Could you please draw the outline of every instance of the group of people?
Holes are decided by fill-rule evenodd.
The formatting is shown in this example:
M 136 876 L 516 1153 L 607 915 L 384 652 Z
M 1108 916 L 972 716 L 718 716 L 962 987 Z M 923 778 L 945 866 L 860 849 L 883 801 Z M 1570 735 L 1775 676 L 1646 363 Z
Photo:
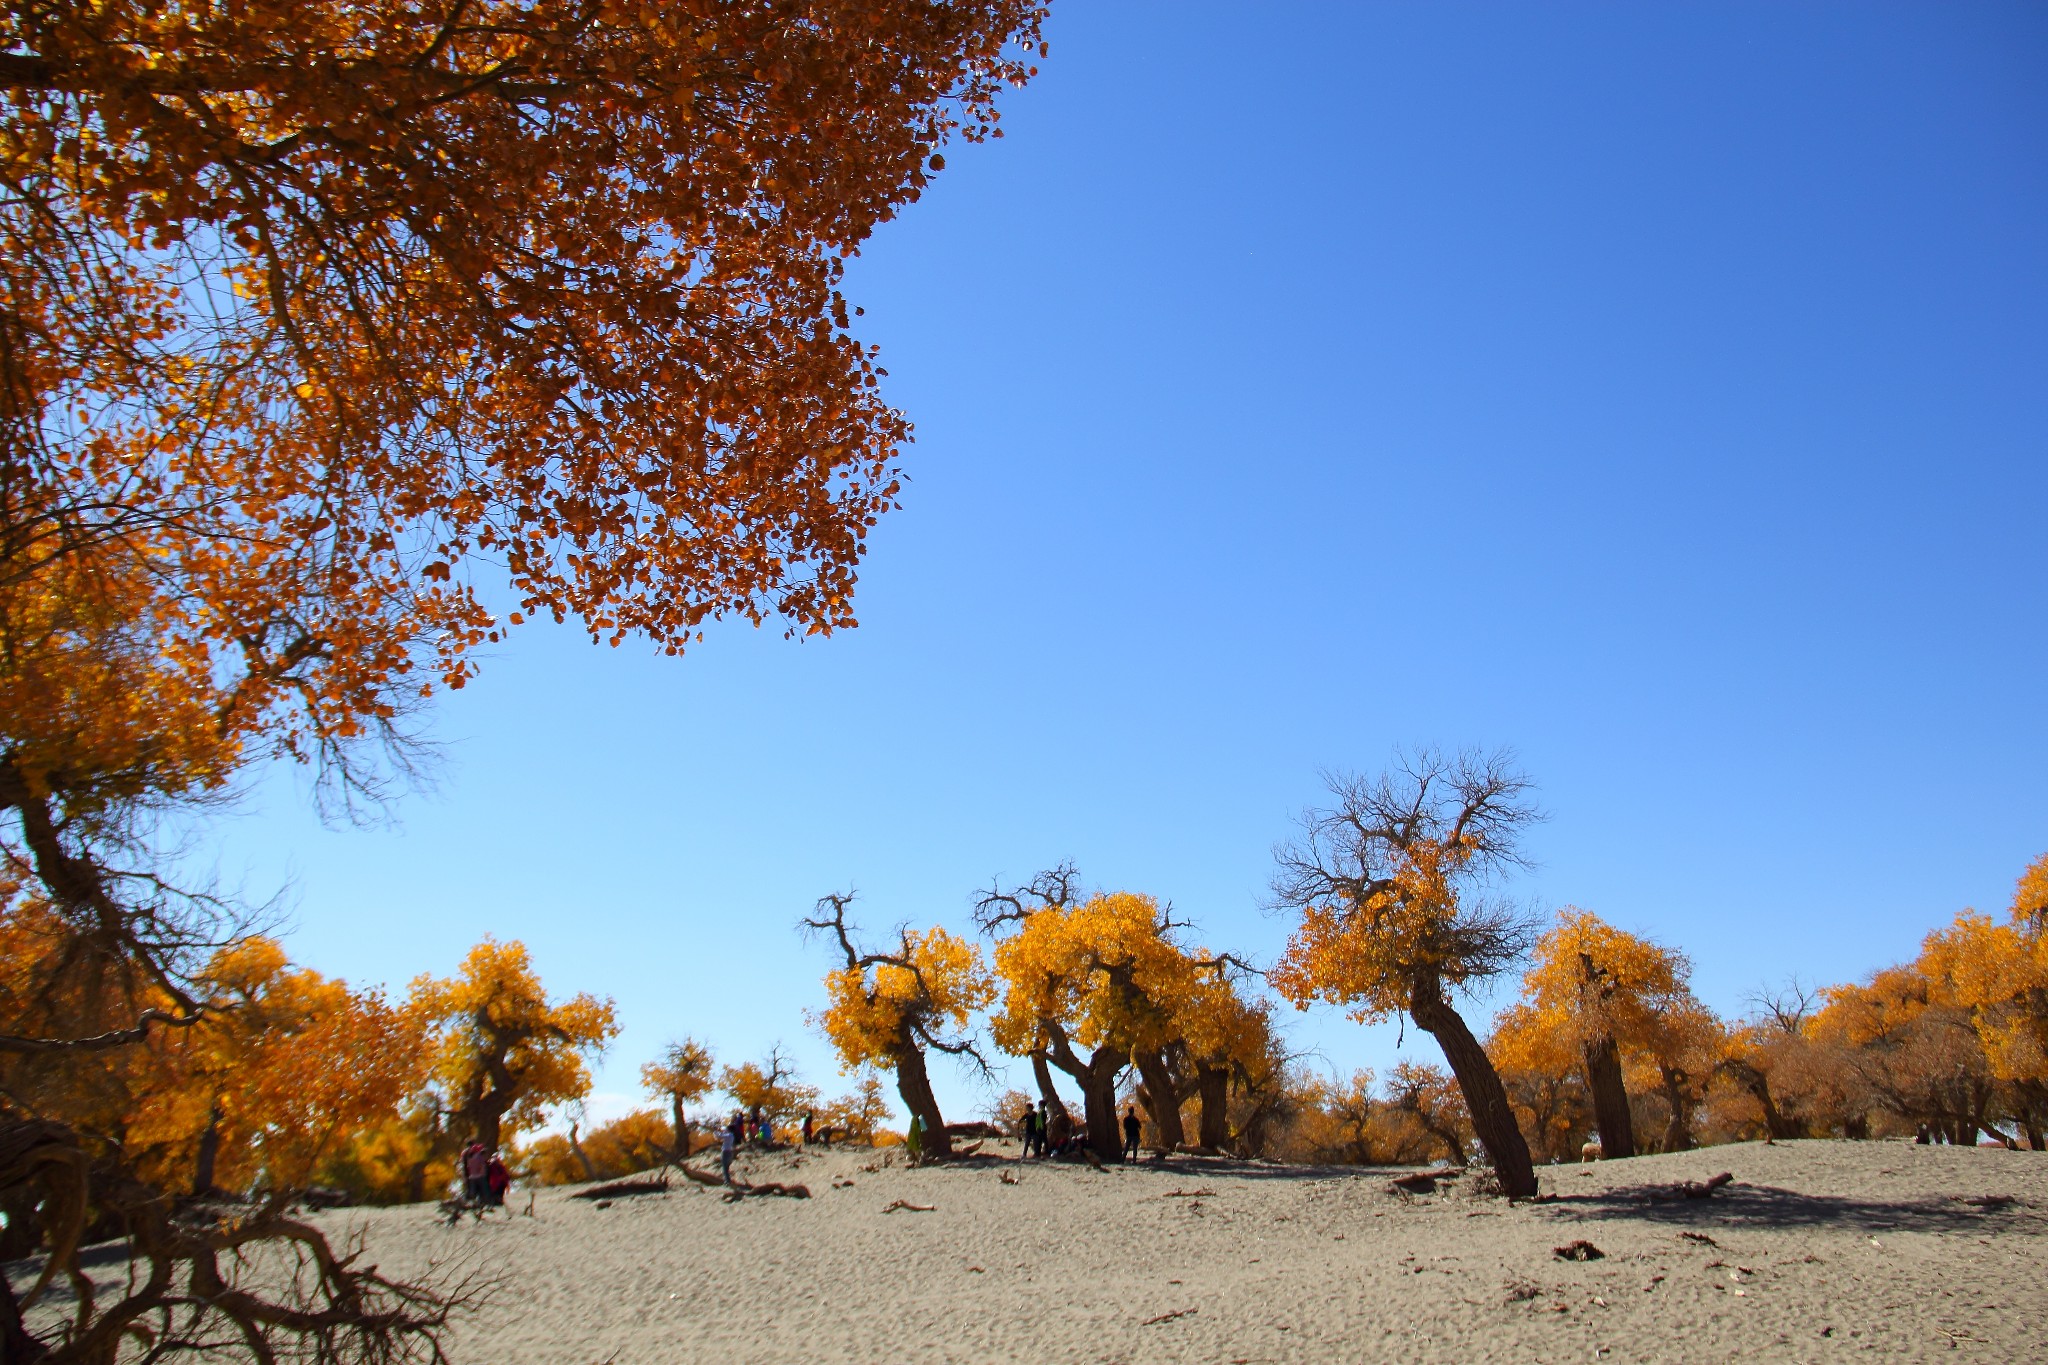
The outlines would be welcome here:
M 1023 1157 L 1062 1156 L 1088 1146 L 1089 1136 L 1086 1125 L 1077 1125 L 1064 1108 L 1050 1111 L 1046 1100 L 1041 1099 L 1035 1108 L 1027 1105 L 1023 1117 Z M 1135 1160 L 1139 1155 L 1142 1132 L 1142 1124 L 1134 1104 L 1128 1106 L 1121 1122 L 1123 1137 L 1121 1155 L 1128 1160 Z
M 721 1132 L 721 1177 L 729 1182 L 731 1165 L 741 1144 L 754 1143 L 764 1146 L 772 1146 L 776 1140 L 773 1122 L 757 1104 L 750 1111 L 734 1110 Z M 814 1134 L 814 1113 L 806 1111 L 802 1123 L 802 1141 L 806 1146 L 812 1142 Z
M 509 1169 L 496 1150 L 487 1147 L 479 1140 L 472 1139 L 462 1150 L 458 1165 L 464 1182 L 465 1199 L 479 1207 L 502 1207 L 511 1182 Z

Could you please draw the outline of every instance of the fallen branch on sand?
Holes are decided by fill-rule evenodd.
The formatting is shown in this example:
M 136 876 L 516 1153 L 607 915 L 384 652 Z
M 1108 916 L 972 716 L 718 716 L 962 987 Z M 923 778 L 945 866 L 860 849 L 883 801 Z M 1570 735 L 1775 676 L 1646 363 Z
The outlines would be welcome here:
M 596 1200 L 647 1194 L 666 1194 L 670 1188 L 669 1181 L 664 1177 L 622 1180 L 576 1192 L 571 1198 L 583 1200 Z
M 954 1159 L 958 1159 L 972 1156 L 979 1152 L 984 1142 L 978 1140 L 969 1145 L 953 1150 L 950 1156 Z
M 1706 1199 L 1734 1180 L 1731 1172 L 1722 1172 L 1704 1181 L 1690 1181 L 1676 1182 L 1667 1186 L 1646 1188 L 1638 1192 L 1640 1197 L 1658 1201 L 1666 1201 L 1684 1199 Z
M 728 1183 L 711 1174 L 686 1167 L 676 1167 L 687 1178 L 696 1183 L 725 1190 L 729 1203 L 750 1195 L 776 1195 L 807 1200 L 811 1195 L 807 1187 L 800 1184 L 784 1184 L 773 1182 L 753 1184 L 735 1180 Z
M 936 1211 L 936 1206 L 915 1204 L 899 1198 L 883 1208 L 882 1213 L 887 1214 L 899 1210 L 919 1212 L 927 1212 Z
M 802 1199 L 809 1199 L 811 1195 L 807 1187 L 801 1184 L 786 1184 L 774 1182 L 763 1182 L 752 1184 L 736 1181 L 726 1191 L 725 1198 L 727 1202 L 735 1202 L 749 1196 L 778 1196 Z
M 1457 1178 L 1465 1172 L 1447 1166 L 1394 1178 L 1388 1183 L 1390 1192 L 1413 1194 L 1429 1194 L 1435 1192 L 1439 1183 Z
M 1198 1309 L 1190 1309 L 1170 1311 L 1145 1320 L 1141 1325 L 1154 1325 L 1173 1321 L 1179 1318 L 1196 1314 Z
M 1203 1188 L 1192 1190 L 1175 1189 L 1157 1197 L 1166 1199 L 1187 1197 L 1188 1198 L 1213 1197 L 1215 1193 L 1212 1189 Z

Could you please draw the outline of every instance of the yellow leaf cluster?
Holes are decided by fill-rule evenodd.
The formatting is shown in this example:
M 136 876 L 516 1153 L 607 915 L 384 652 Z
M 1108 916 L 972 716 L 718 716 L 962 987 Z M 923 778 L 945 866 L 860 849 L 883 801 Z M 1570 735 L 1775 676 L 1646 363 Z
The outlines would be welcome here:
M 1108 1046 L 1127 1052 L 1156 1050 L 1180 1036 L 1198 1001 L 1216 1002 L 1195 959 L 1172 943 L 1163 929 L 1159 902 L 1141 893 L 1119 892 L 1096 896 L 1076 906 L 1052 906 L 1032 912 L 1018 930 L 995 948 L 995 971 L 1002 984 L 1001 1005 L 991 1024 L 997 1047 L 1013 1055 L 1024 1055 L 1050 1045 L 1049 1024 L 1055 1024 L 1085 1048 Z
M 1277 992 L 1301 1009 L 1316 1001 L 1343 1005 L 1358 1022 L 1376 1022 L 1409 1007 L 1418 972 L 1452 986 L 1491 970 L 1491 961 L 1469 950 L 1470 938 L 1460 930 L 1463 907 L 1457 881 L 1479 851 L 1475 842 L 1418 837 L 1394 852 L 1392 873 L 1356 900 L 1329 901 L 1304 907 L 1301 920 L 1268 978 Z
M 994 1000 L 995 988 L 984 965 L 979 945 L 936 926 L 923 931 L 907 931 L 903 937 L 900 961 L 878 961 L 834 970 L 825 977 L 828 1005 L 817 1020 L 847 1070 L 870 1066 L 893 1070 L 908 1049 L 918 1047 L 920 1035 L 946 1029 L 965 1030 L 975 1014 Z

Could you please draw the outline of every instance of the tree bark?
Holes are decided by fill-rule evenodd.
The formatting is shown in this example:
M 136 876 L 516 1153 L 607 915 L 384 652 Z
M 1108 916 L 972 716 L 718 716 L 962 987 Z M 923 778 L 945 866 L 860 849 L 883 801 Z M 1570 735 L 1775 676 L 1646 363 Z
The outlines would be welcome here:
M 672 1144 L 675 1154 L 675 1160 L 679 1163 L 687 1159 L 689 1155 L 689 1130 L 683 1103 L 679 1095 L 672 1095 Z
M 910 1113 L 923 1120 L 924 1131 L 921 1138 L 925 1160 L 947 1160 L 954 1154 L 938 1103 L 931 1088 L 924 1053 L 913 1045 L 902 1049 L 894 1059 L 898 1091 Z
M 1071 1122 L 1071 1116 L 1053 1083 L 1046 1053 L 1043 1049 L 1034 1049 L 1031 1054 L 1031 1061 L 1034 1077 L 1049 1113 L 1067 1115 Z
M 1595 1111 L 1595 1118 L 1604 1159 L 1628 1158 L 1636 1154 L 1631 1113 L 1621 1067 L 1618 1045 L 1610 1035 L 1584 1043 L 1582 1050 L 1587 1080 Z
M 1685 1084 L 1689 1078 L 1683 1071 L 1660 1067 L 1662 1086 L 1670 1114 L 1662 1142 L 1662 1150 L 1667 1153 L 1690 1149 L 1692 1145 L 1690 1122 L 1690 1102 L 1685 1093 Z
M 1050 1042 L 1048 1059 L 1074 1079 L 1082 1091 L 1090 1149 L 1101 1159 L 1120 1161 L 1122 1150 L 1115 1093 L 1117 1079 L 1130 1057 L 1106 1045 L 1094 1049 L 1086 1063 L 1082 1062 L 1074 1051 L 1063 1027 L 1049 1019 L 1045 1023 Z
M 1539 1190 L 1528 1148 L 1501 1081 L 1482 1045 L 1443 995 L 1440 981 L 1432 975 L 1421 975 L 1410 986 L 1410 1013 L 1418 1025 L 1436 1038 L 1461 1088 L 1477 1137 L 1492 1162 L 1503 1192 L 1513 1198 L 1532 1198 Z
M 568 1144 L 580 1167 L 586 1181 L 595 1181 L 598 1177 L 592 1163 L 579 1142 L 578 1122 L 571 1122 L 568 1133 Z
M 208 1123 L 200 1138 L 196 1158 L 192 1192 L 195 1197 L 203 1197 L 214 1191 L 222 1114 L 216 1105 L 210 1110 Z
M 1198 1091 L 1200 1098 L 1199 1140 L 1202 1148 L 1219 1151 L 1224 1149 L 1228 1141 L 1229 1068 L 1217 1066 L 1199 1066 L 1197 1076 Z
M 1134 1053 L 1133 1060 L 1143 1081 L 1140 1098 L 1151 1118 L 1161 1147 L 1170 1152 L 1184 1144 L 1185 1134 L 1180 1112 L 1180 1092 L 1162 1056 L 1156 1053 Z

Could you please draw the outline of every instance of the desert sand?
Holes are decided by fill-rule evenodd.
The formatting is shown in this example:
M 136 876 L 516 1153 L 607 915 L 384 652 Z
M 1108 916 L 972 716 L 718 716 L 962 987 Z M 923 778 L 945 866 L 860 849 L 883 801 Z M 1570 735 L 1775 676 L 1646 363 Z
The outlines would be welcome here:
M 864 1149 L 745 1156 L 735 1171 L 749 1180 L 803 1181 L 815 1197 L 724 1200 L 719 1191 L 678 1182 L 672 1193 L 619 1199 L 606 1208 L 571 1198 L 575 1187 L 514 1194 L 508 1211 L 450 1228 L 429 1206 L 320 1214 L 330 1230 L 356 1229 L 386 1272 L 462 1267 L 496 1281 L 495 1300 L 456 1329 L 453 1356 L 474 1365 L 646 1365 L 688 1359 L 736 1361 L 1822 1361 L 1846 1358 L 2048 1360 L 2048 1155 L 1877 1142 L 1746 1144 L 1543 1172 L 1547 1203 L 1512 1205 L 1450 1184 L 1423 1198 L 1389 1190 L 1390 1171 L 1283 1166 L 1189 1157 L 1111 1169 L 1015 1161 L 1015 1145 L 990 1145 L 978 1161 L 921 1170 Z M 1654 1200 L 1646 1192 L 1728 1170 L 1736 1180 L 1709 1200 Z M 1583 1239 L 1604 1253 L 1599 1260 L 1562 1261 L 1553 1249 Z M 898 1199 L 934 1209 L 884 1212 Z

